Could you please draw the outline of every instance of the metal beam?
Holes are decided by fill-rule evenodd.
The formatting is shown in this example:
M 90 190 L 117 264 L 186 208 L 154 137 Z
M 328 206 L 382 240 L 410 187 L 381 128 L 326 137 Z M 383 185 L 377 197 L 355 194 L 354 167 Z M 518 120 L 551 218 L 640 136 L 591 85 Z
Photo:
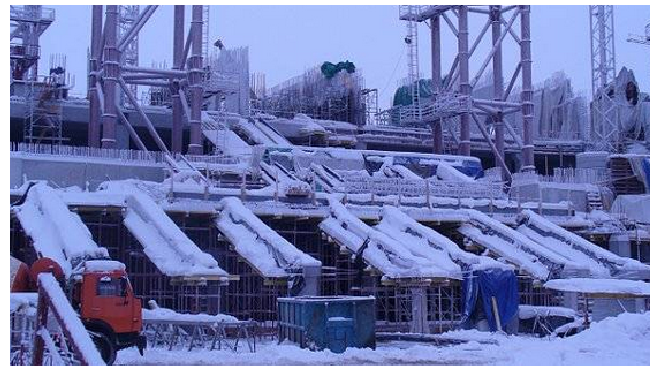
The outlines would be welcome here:
M 492 64 L 493 81 L 492 92 L 492 99 L 495 101 L 502 101 L 504 92 L 503 69 L 502 50 L 501 43 L 498 47 L 497 42 L 501 37 L 501 10 L 501 6 L 490 6 L 491 38 L 492 46 L 497 49 L 493 55 Z M 502 107 L 498 107 L 496 114 L 492 116 L 496 136 L 495 145 L 498 155 L 497 159 L 503 161 L 504 157 L 504 139 L 503 116 Z M 504 161 L 497 165 L 505 169 L 508 167 Z
M 496 51 L 501 48 L 502 42 L 507 32 L 508 28 L 510 28 L 520 12 L 521 11 L 517 10 L 513 14 L 507 29 L 504 30 L 506 31 L 502 34 L 500 36 L 493 45 L 487 57 L 482 64 L 482 65 L 472 81 L 471 86 L 475 86 L 478 81 L 488 65 Z
M 202 68 L 203 64 L 202 57 L 202 37 L 203 15 L 203 5 L 193 5 L 191 30 L 192 38 L 192 54 L 190 58 L 190 68 L 188 71 L 188 79 L 192 96 L 191 100 L 190 117 L 189 123 L 190 125 L 190 141 L 187 153 L 195 155 L 202 154 L 201 119 L 202 93 L 203 95 L 202 77 L 203 73 Z
M 521 70 L 521 65 L 522 64 L 518 63 L 510 81 L 504 93 L 503 97 L 503 101 L 507 100 L 511 92 L 519 74 Z
M 88 68 L 89 72 L 88 77 L 89 122 L 88 123 L 88 147 L 97 148 L 101 146 L 101 112 L 102 98 L 97 94 L 101 91 L 96 72 L 100 67 L 100 60 L 95 57 L 99 55 L 99 49 L 101 49 L 101 43 L 103 20 L 103 6 L 99 5 L 92 5 L 91 27 L 89 61 Z
M 466 96 L 471 95 L 471 90 L 469 80 L 469 67 L 468 44 L 468 27 L 467 6 L 463 5 L 458 7 L 459 17 L 458 51 L 459 59 L 459 64 L 460 94 Z M 469 113 L 462 113 L 460 116 L 460 132 L 459 155 L 470 156 L 470 136 Z
M 180 70 L 184 70 L 186 66 L 187 56 L 188 56 L 190 47 L 192 43 L 192 27 L 191 27 L 188 32 L 185 45 L 183 51 L 181 55 L 181 59 L 179 63 L 179 68 Z
M 487 142 L 490 147 L 492 152 L 495 157 L 498 164 L 505 164 L 504 160 L 502 156 L 495 145 L 492 141 L 487 131 L 483 125 L 473 113 L 472 117 L 477 126 Z M 506 166 L 502 166 L 503 174 L 508 182 L 513 178 Z
M 144 26 L 151 16 L 157 9 L 158 5 L 148 5 L 139 16 L 138 18 L 131 28 L 118 43 L 118 50 L 122 53 L 131 42 L 138 34 L 143 26 Z
M 520 5 L 518 9 L 521 15 L 521 19 L 520 23 L 521 29 L 520 57 L 522 80 L 521 102 L 522 106 L 523 130 L 522 167 L 522 171 L 535 172 L 534 157 L 533 124 L 534 116 L 533 93 L 531 75 L 531 48 L 530 25 L 530 6 Z
M 440 23 L 439 16 L 432 17 L 430 23 L 431 33 L 432 82 L 435 91 L 443 90 L 441 86 L 442 77 L 442 73 L 440 35 Z M 443 124 L 442 119 L 432 121 L 431 125 L 434 141 L 433 152 L 437 154 L 442 154 L 444 151 L 443 134 Z
M 129 134 L 133 141 L 140 149 L 146 153 L 146 154 L 150 159 L 150 154 L 146 147 L 143 143 L 126 117 L 119 106 L 120 105 L 116 105 L 117 112 L 119 117 L 129 133 Z
M 168 69 L 161 69 L 141 67 L 125 66 L 121 66 L 122 72 L 126 72 L 141 73 L 157 75 L 172 77 L 184 78 L 188 75 L 183 71 L 179 71 Z
M 103 125 L 103 135 L 101 141 L 102 148 L 116 148 L 116 125 L 117 121 L 116 108 L 116 89 L 117 79 L 119 75 L 119 53 L 116 46 L 117 36 L 117 27 L 118 5 L 106 5 L 106 19 L 104 33 L 106 38 L 104 48 L 103 71 L 103 88 L 104 98 Z
M 457 38 L 459 36 L 459 32 L 458 31 L 451 21 L 446 15 L 445 13 L 442 13 L 442 16 L 445 21 L 449 26 L 452 31 Z
M 130 92 L 130 91 L 124 80 L 120 76 L 118 80 L 120 86 L 126 94 L 128 99 L 135 109 L 139 114 L 147 127 L 149 132 L 161 151 L 166 152 L 164 153 L 169 154 L 169 151 L 158 134 L 156 130 L 149 119 L 135 99 Z
M 181 60 L 185 65 L 184 46 L 185 22 L 185 6 L 181 5 L 175 5 L 174 8 L 173 20 L 174 24 L 173 31 L 173 56 L 172 63 L 173 69 L 182 69 Z M 171 91 L 172 101 L 172 120 L 171 147 L 173 153 L 182 153 L 182 138 L 183 134 L 182 113 L 183 108 L 180 97 L 180 88 L 178 83 L 174 83 Z

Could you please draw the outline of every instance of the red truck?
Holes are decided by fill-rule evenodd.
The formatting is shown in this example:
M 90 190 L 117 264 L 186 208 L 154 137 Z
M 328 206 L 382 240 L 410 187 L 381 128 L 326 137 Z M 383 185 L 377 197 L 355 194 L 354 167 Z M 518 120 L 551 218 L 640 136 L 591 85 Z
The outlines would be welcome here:
M 135 297 L 126 273 L 124 264 L 116 261 L 104 260 L 90 260 L 79 263 L 67 281 L 59 264 L 47 257 L 41 257 L 29 267 L 22 262 L 13 276 L 11 287 L 11 292 L 36 292 L 37 274 L 44 272 L 50 272 L 60 283 L 68 297 L 73 308 L 78 312 L 81 321 L 89 332 L 103 359 L 109 366 L 113 363 L 119 350 L 130 347 L 137 346 L 141 354 L 146 346 L 146 338 L 141 335 L 142 321 L 142 310 L 141 301 Z

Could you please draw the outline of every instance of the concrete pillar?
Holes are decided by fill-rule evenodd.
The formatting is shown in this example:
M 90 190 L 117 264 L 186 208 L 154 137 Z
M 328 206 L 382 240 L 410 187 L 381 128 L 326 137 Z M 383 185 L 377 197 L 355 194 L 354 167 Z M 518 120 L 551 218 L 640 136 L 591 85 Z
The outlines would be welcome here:
M 183 108 L 179 96 L 179 83 L 174 83 L 171 90 L 172 98 L 172 122 L 171 145 L 171 151 L 175 153 L 182 153 L 182 134 L 183 130 L 182 119 Z M 183 56 L 184 41 L 185 13 L 185 5 L 174 5 L 174 12 L 173 47 L 173 61 L 172 65 L 173 69 L 177 70 Z
M 458 12 L 458 25 L 459 30 L 458 41 L 459 71 L 460 94 L 466 96 L 471 94 L 469 78 L 468 29 L 468 5 L 460 5 Z M 460 116 L 460 132 L 459 155 L 470 156 L 470 113 L 462 113 Z
M 191 27 L 192 37 L 192 54 L 189 60 L 189 68 L 188 79 L 192 97 L 190 113 L 190 142 L 188 146 L 188 154 L 202 154 L 201 121 L 201 112 L 203 87 L 202 86 L 202 62 L 202 45 L 203 5 L 193 5 L 192 10 L 192 23 Z
M 103 125 L 103 136 L 101 142 L 102 148 L 116 148 L 116 131 L 117 117 L 116 112 L 117 84 L 117 79 L 119 75 L 119 53 L 117 49 L 117 29 L 118 5 L 106 5 L 106 18 L 104 30 L 105 39 L 103 69 L 104 79 L 103 86 L 104 100 Z
M 502 59 L 502 45 L 500 44 L 493 55 L 492 63 L 493 81 L 492 99 L 495 101 L 502 101 L 504 90 Z M 496 164 L 504 169 L 507 165 L 499 160 L 499 158 L 504 159 L 504 129 L 502 107 L 498 107 L 497 112 L 493 117 L 493 121 L 496 136 L 495 143 L 496 150 L 500 157 L 496 157 Z M 497 43 L 501 34 L 501 6 L 490 6 L 491 32 L 493 48 Z M 503 174 L 505 180 L 507 176 Z
M 100 137 L 101 119 L 100 104 L 96 89 L 96 85 L 97 79 L 93 72 L 98 71 L 100 63 L 97 59 L 102 40 L 103 14 L 103 5 L 92 5 L 91 33 L 90 38 L 88 88 L 89 111 L 88 134 L 88 146 L 96 148 L 100 147 Z
M 441 56 L 440 33 L 440 25 L 439 16 L 435 15 L 431 20 L 431 34 L 432 82 L 434 90 L 440 90 L 441 88 L 442 75 Z M 433 153 L 437 154 L 441 154 L 444 152 L 443 131 L 443 123 L 441 119 L 431 122 L 431 126 L 434 140 L 433 145 Z
M 521 28 L 520 56 L 521 64 L 522 86 L 521 97 L 523 125 L 522 171 L 535 172 L 534 157 L 534 149 L 533 126 L 534 118 L 533 91 L 531 77 L 531 49 L 530 26 L 530 6 L 526 5 L 520 5 Z

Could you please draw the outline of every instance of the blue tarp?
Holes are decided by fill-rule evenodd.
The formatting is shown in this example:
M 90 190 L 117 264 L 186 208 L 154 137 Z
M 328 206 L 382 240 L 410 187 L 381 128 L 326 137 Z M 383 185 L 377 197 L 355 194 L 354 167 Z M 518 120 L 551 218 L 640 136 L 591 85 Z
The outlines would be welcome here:
M 518 310 L 519 302 L 518 282 L 514 272 L 510 270 L 492 269 L 480 271 L 465 272 L 462 284 L 462 321 L 464 325 L 468 323 L 474 323 L 478 321 L 475 316 L 485 316 L 488 322 L 491 331 L 497 331 L 497 325 L 493 309 L 491 297 L 495 297 L 501 325 L 503 328 L 515 317 Z
M 636 156 L 634 157 L 629 157 L 628 160 L 634 173 L 638 180 L 644 184 L 646 191 L 650 193 L 650 156 Z

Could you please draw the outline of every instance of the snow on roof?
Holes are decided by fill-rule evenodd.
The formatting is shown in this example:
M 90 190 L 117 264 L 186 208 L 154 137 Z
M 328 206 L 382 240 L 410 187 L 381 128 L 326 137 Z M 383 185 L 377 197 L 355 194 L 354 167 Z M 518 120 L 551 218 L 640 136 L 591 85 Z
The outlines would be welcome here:
M 124 264 L 120 262 L 107 260 L 108 261 L 95 260 L 97 261 L 88 261 L 84 262 L 84 269 L 88 271 L 99 272 L 108 272 L 118 270 L 123 271 L 127 270 Z
M 536 227 L 545 233 L 550 234 L 556 239 L 562 240 L 565 245 L 578 250 L 596 260 L 616 265 L 618 269 L 636 271 L 650 271 L 650 266 L 637 261 L 630 258 L 622 257 L 598 246 L 583 238 L 560 227 L 548 220 L 540 216 L 531 210 L 524 210 L 520 212 L 524 223 Z
M 516 230 L 525 235 L 535 242 L 566 258 L 566 260 L 576 267 L 581 267 L 589 270 L 591 276 L 604 278 L 610 276 L 610 273 L 608 269 L 598 261 L 583 253 L 578 250 L 571 248 L 571 246 L 561 241 L 548 236 L 541 235 L 534 230 L 523 224 L 517 227 Z
M 58 263 L 63 270 L 66 277 L 70 277 L 72 269 L 72 260 L 85 257 L 98 258 L 104 258 L 108 257 L 107 249 L 98 247 L 93 240 L 90 232 L 78 215 L 70 211 L 57 192 L 42 183 L 31 188 L 25 202 L 21 205 L 14 208 L 22 227 L 31 239 L 38 256 L 49 257 Z
M 619 279 L 578 278 L 571 278 L 569 279 L 557 279 L 547 281 L 544 285 L 545 288 L 568 292 L 573 292 L 597 294 L 626 294 L 640 296 L 650 296 L 650 284 L 642 281 Z
M 79 347 L 81 355 L 90 366 L 100 366 L 105 364 L 101 357 L 88 332 L 80 320 L 77 314 L 72 307 L 56 279 L 49 273 L 41 273 L 38 277 L 39 286 L 43 288 L 47 293 L 51 303 L 63 322 L 63 326 L 68 330 L 71 337 L 70 341 Z
M 136 190 L 131 194 L 126 195 L 127 208 L 124 217 L 124 223 L 131 233 L 141 244 L 145 253 L 161 272 L 170 277 L 213 276 L 229 276 L 226 272 L 218 267 L 218 264 L 212 256 L 204 252 L 194 244 L 150 197 Z
M 319 261 L 301 251 L 267 226 L 248 209 L 243 204 L 237 197 L 227 197 L 222 200 L 221 205 L 222 210 L 216 221 L 218 228 L 230 241 L 239 254 L 244 258 L 265 277 L 286 277 L 290 275 L 292 270 L 297 270 L 305 266 L 315 266 L 322 265 Z
M 329 198 L 330 207 L 332 216 L 321 223 L 321 229 L 349 249 L 355 254 L 359 253 L 365 241 L 369 240 L 361 254 L 366 262 L 380 271 L 384 277 L 393 278 L 428 277 L 453 277 L 455 272 L 451 272 L 452 268 L 438 262 L 429 255 L 429 251 L 409 246 L 404 242 L 393 239 L 381 230 L 388 226 L 384 225 L 378 229 L 370 227 L 348 211 L 344 206 L 335 199 Z
M 178 313 L 173 310 L 165 308 L 158 308 L 152 309 L 142 308 L 142 316 L 143 320 L 165 320 L 169 322 L 178 322 L 211 323 L 217 323 L 222 322 L 231 323 L 238 322 L 237 318 L 229 315 L 221 314 L 214 315 L 202 314 L 188 314 Z
M 510 265 L 498 262 L 486 256 L 478 256 L 467 252 L 463 250 L 455 243 L 439 233 L 430 228 L 418 223 L 399 209 L 391 206 L 384 206 L 382 222 L 376 228 L 396 239 L 402 242 L 414 253 L 418 250 L 428 253 L 429 257 L 439 263 L 446 264 L 448 271 L 453 270 L 460 278 L 460 273 L 461 267 L 453 262 L 459 262 L 468 265 L 473 269 L 489 269 L 494 268 L 507 269 L 513 269 Z

